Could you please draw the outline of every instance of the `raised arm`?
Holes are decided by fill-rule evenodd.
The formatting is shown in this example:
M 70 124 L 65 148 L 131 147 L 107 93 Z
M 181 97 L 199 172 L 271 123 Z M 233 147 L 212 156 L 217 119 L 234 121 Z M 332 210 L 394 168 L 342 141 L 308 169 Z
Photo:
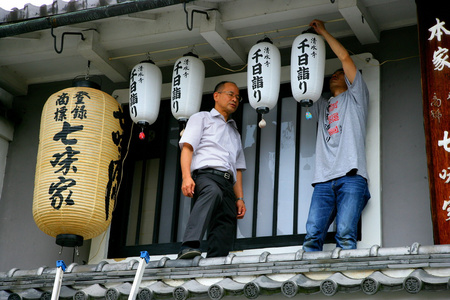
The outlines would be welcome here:
M 357 69 L 353 61 L 348 52 L 342 44 L 338 41 L 325 29 L 324 22 L 320 20 L 314 19 L 310 24 L 311 28 L 312 26 L 318 34 L 322 35 L 329 45 L 332 50 L 341 62 L 344 72 L 350 83 L 353 83 L 356 75 Z

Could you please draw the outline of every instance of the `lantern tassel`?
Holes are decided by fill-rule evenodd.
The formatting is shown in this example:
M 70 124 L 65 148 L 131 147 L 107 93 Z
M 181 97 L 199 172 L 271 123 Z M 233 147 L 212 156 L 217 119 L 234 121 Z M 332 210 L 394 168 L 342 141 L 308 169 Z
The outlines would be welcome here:
M 141 128 L 141 132 L 139 134 L 139 138 L 140 140 L 144 140 L 145 138 L 144 128 Z
M 259 127 L 262 128 L 266 127 L 266 122 L 263 117 L 263 115 L 261 115 L 261 121 L 259 123 Z
M 266 125 L 266 120 L 265 122 L 263 115 L 269 112 L 269 108 L 264 106 L 256 108 L 257 113 L 260 114 L 261 114 L 261 120 L 258 125 L 260 128 L 264 128 Z
M 139 134 L 139 138 L 140 140 L 144 140 L 146 137 L 145 133 L 145 129 L 149 127 L 151 125 L 146 121 L 140 121 L 136 123 L 140 126 L 141 129 L 141 132 Z
M 309 112 L 309 108 L 307 108 L 307 110 L 305 116 L 307 120 L 308 120 L 312 119 L 312 115 L 310 111 Z

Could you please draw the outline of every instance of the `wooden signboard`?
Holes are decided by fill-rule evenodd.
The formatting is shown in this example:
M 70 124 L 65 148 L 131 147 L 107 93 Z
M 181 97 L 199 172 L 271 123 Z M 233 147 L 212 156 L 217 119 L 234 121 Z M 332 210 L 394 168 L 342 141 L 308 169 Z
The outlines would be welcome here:
M 450 14 L 447 8 L 448 0 L 416 0 L 418 22 L 422 85 L 424 122 L 427 152 L 431 207 L 435 244 L 450 244 L 450 51 Z

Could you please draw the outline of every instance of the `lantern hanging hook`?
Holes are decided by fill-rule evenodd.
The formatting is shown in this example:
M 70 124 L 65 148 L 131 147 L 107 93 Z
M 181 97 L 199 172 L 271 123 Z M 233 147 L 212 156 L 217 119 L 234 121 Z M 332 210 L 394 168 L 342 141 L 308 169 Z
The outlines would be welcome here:
M 50 18 L 48 18 L 49 23 L 51 24 L 51 34 L 54 40 L 54 48 L 56 52 L 56 53 L 61 54 L 63 50 L 64 44 L 64 37 L 66 34 L 69 35 L 80 35 L 82 40 L 84 41 L 85 39 L 84 35 L 80 32 L 64 32 L 61 37 L 61 41 L 60 50 L 57 49 L 57 45 L 56 36 L 53 31 L 55 26 L 52 25 L 51 22 Z
M 194 12 L 201 13 L 206 15 L 207 20 L 209 20 L 208 12 L 199 10 L 193 9 L 191 12 L 191 20 L 189 25 L 189 23 L 188 10 L 187 12 L 186 6 L 186 2 L 188 2 L 189 1 L 185 1 L 183 2 L 183 6 L 186 16 L 186 25 L 188 30 L 191 31 L 192 31 L 193 27 L 193 16 Z

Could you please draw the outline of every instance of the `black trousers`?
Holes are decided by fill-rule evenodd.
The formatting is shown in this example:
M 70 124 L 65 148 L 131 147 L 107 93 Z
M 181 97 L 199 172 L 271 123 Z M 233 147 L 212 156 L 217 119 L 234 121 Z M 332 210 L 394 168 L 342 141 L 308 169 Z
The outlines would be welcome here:
M 193 179 L 196 183 L 194 195 L 194 204 L 187 225 L 183 239 L 183 245 L 191 247 L 198 248 L 207 230 L 207 240 L 208 244 L 207 257 L 212 257 L 227 256 L 234 243 L 236 229 L 237 215 L 235 200 L 235 196 L 232 182 L 218 175 L 207 173 L 201 173 L 195 175 Z

